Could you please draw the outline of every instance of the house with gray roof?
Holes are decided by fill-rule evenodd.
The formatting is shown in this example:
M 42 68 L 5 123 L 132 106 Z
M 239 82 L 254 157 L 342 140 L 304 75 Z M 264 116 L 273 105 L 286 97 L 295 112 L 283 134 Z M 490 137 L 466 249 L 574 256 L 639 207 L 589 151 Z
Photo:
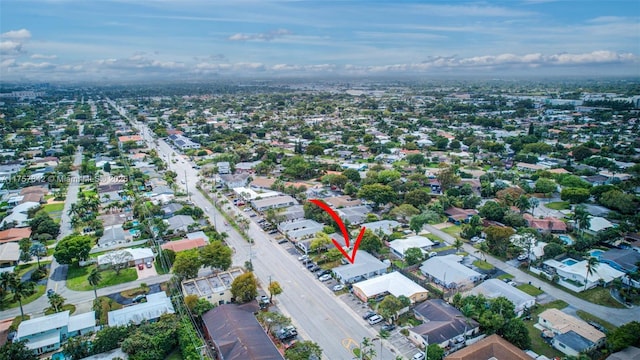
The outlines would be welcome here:
M 437 344 L 442 348 L 459 343 L 464 342 L 467 336 L 478 333 L 479 329 L 479 325 L 474 319 L 466 319 L 462 313 L 451 305 L 441 299 L 431 299 L 421 303 L 414 308 L 414 315 L 424 323 L 409 329 L 409 340 L 415 344 L 423 348 L 430 344 Z
M 87 334 L 96 330 L 96 325 L 95 312 L 93 311 L 77 315 L 70 316 L 70 310 L 65 311 L 27 320 L 20 323 L 15 339 L 15 341 L 26 341 L 26 347 L 35 351 L 36 354 L 41 354 L 57 350 L 71 337 Z
M 617 270 L 630 274 L 638 271 L 638 265 L 640 262 L 640 253 L 630 249 L 612 249 L 603 253 L 599 256 L 599 260 L 601 263 L 605 263 Z
M 381 220 L 379 221 L 371 222 L 362 224 L 362 226 L 370 230 L 376 234 L 383 233 L 381 234 L 391 235 L 396 227 L 402 225 L 398 222 L 393 220 Z
M 424 275 L 429 277 L 433 281 L 448 288 L 454 288 L 471 287 L 474 282 L 482 279 L 483 275 L 461 264 L 462 257 L 457 255 L 452 254 L 450 255 L 432 257 L 423 262 L 420 270 Z
M 371 207 L 364 205 L 354 206 L 341 208 L 336 210 L 342 219 L 347 221 L 351 224 L 355 225 L 362 224 L 366 219 L 367 214 L 371 213 Z
M 110 311 L 108 313 L 108 326 L 126 326 L 130 324 L 138 325 L 144 321 L 152 321 L 156 320 L 161 316 L 165 314 L 173 314 L 175 311 L 171 301 L 167 296 L 165 292 L 163 291 L 156 293 L 146 295 L 146 302 L 125 307 L 121 309 Z
M 132 236 L 127 236 L 127 234 L 121 225 L 112 225 L 104 228 L 104 232 L 102 236 L 98 240 L 97 245 L 100 247 L 106 247 L 113 246 L 119 244 L 123 244 L 131 240 Z
M 357 252 L 353 265 L 351 263 L 334 268 L 333 272 L 339 282 L 347 284 L 356 282 L 371 278 L 386 273 L 389 266 L 376 258 L 364 250 L 361 250 Z
M 179 231 L 188 231 L 189 226 L 195 223 L 191 216 L 185 215 L 176 215 L 164 220 L 168 225 L 168 230 Z
M 469 291 L 469 294 L 477 295 L 482 294 L 489 299 L 494 299 L 501 296 L 506 298 L 514 304 L 514 310 L 517 316 L 521 316 L 525 309 L 533 307 L 535 304 L 535 297 L 532 296 L 498 279 L 488 279 L 475 287 Z

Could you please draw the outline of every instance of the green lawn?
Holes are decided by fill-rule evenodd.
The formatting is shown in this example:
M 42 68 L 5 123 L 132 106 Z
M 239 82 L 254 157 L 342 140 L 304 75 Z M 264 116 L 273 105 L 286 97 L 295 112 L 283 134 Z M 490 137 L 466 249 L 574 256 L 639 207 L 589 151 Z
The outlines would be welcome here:
M 545 292 L 541 290 L 532 285 L 526 284 L 522 284 L 517 286 L 517 288 L 528 294 L 532 296 L 537 296 Z
M 94 267 L 90 266 L 84 267 L 70 266 L 68 270 L 67 279 L 67 287 L 72 290 L 81 291 L 86 291 L 93 290 L 93 288 L 89 283 L 87 279 L 90 272 Z M 97 288 L 102 288 L 128 282 L 133 281 L 137 279 L 137 272 L 135 268 L 128 268 L 120 271 L 120 275 L 116 275 L 115 271 L 110 269 L 101 271 L 102 279 Z
M 532 320 L 525 320 L 524 322 L 528 330 L 531 341 L 531 350 L 540 355 L 544 355 L 550 358 L 561 358 L 565 355 L 558 351 L 545 342 L 540 335 L 541 331 L 532 326 L 537 322 L 538 315 L 545 310 L 552 308 L 561 309 L 565 308 L 568 304 L 561 300 L 556 300 L 543 305 L 536 305 L 532 310 Z
M 436 252 L 440 252 L 442 251 L 454 249 L 454 247 L 452 246 L 442 246 L 444 247 L 432 248 L 432 251 Z
M 553 202 L 546 204 L 544 204 L 544 206 L 550 209 L 557 210 L 566 210 L 570 209 L 570 203 L 565 201 L 560 201 L 558 202 Z
M 42 285 L 38 285 L 34 288 L 35 292 L 31 295 L 21 300 L 23 306 L 34 301 L 45 293 L 46 286 Z M 11 301 L 13 294 L 9 292 L 5 295 L 4 299 L 0 303 L 1 305 L 0 309 L 7 310 L 5 309 L 15 308 L 19 307 L 19 303 Z
M 582 310 L 577 310 L 577 315 L 582 319 L 587 322 L 591 321 L 596 323 L 602 326 L 610 332 L 614 330 L 618 327 L 608 322 Z
M 59 222 L 64 208 L 64 203 L 57 203 L 53 204 L 48 204 L 43 206 L 43 210 L 57 223 Z
M 74 313 L 76 309 L 75 305 L 71 304 L 64 304 L 60 312 L 62 312 L 68 310 L 70 311 L 70 315 Z M 45 315 L 50 315 L 54 313 L 54 309 L 50 308 L 46 308 L 44 312 Z
M 431 240 L 434 241 L 442 242 L 443 240 L 439 237 L 434 234 L 430 233 L 426 234 L 426 237 Z
M 614 308 L 626 308 L 622 304 L 615 300 L 610 294 L 609 289 L 598 286 L 597 287 L 578 293 L 569 292 L 585 300 L 596 304 Z
M 503 280 L 504 279 L 513 279 L 514 277 L 513 275 L 506 273 L 504 274 L 503 274 L 497 277 L 497 279 Z
M 483 270 L 490 270 L 494 269 L 494 266 L 487 262 L 482 260 L 477 260 L 473 262 L 473 265 Z
M 459 236 L 461 229 L 462 228 L 458 225 L 454 225 L 442 229 L 440 230 L 456 238 L 461 239 L 461 237 Z

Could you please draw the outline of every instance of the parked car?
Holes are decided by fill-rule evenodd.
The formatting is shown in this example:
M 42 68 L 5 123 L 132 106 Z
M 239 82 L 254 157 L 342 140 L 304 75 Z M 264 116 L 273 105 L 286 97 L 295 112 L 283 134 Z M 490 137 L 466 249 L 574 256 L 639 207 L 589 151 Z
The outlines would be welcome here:
M 332 278 L 330 274 L 325 274 L 319 277 L 320 282 L 321 280 L 322 282 L 331 280 Z
M 391 331 L 395 329 L 396 327 L 395 325 L 391 324 L 386 324 L 381 327 L 381 330 L 387 331 Z
M 323 276 L 327 274 L 331 274 L 331 270 L 323 269 L 320 270 L 316 272 L 316 276 L 319 277 Z
M 138 264 L 137 266 L 139 270 L 143 270 L 144 268 L 144 264 L 142 263 Z
M 518 261 L 523 261 L 527 259 L 528 258 L 527 254 L 520 254 L 517 258 Z
M 436 256 L 437 256 L 437 252 L 431 252 L 428 254 L 429 258 Z
M 314 264 L 313 263 L 312 267 L 309 268 L 309 271 L 314 272 L 320 269 L 321 268 L 316 265 Z
M 435 247 L 440 245 L 442 243 L 439 241 L 435 240 L 433 241 L 432 242 L 433 246 Z
M 277 338 L 281 341 L 287 341 L 297 337 L 298 334 L 296 329 L 295 328 L 291 329 L 291 327 L 285 327 L 277 332 Z
M 423 352 L 419 352 L 413 355 L 412 360 L 424 360 L 425 358 L 425 353 Z
M 147 268 L 151 268 L 152 267 L 152 263 L 151 261 L 147 261 L 145 264 Z
M 336 291 L 340 291 L 344 289 L 345 287 L 345 286 L 341 284 L 338 284 L 333 286 L 332 290 L 338 292 Z
M 375 315 L 378 315 L 374 312 L 372 311 L 368 311 L 361 317 L 366 320 Z
M 511 282 L 508 282 L 508 284 L 515 287 L 516 285 L 517 287 L 517 283 L 513 281 L 509 281 Z
M 374 325 L 383 321 L 385 319 L 381 316 L 376 314 L 376 315 L 373 316 L 367 319 L 367 320 L 370 325 Z
M 299 256 L 298 259 L 299 261 L 303 261 L 310 258 L 309 257 L 308 255 L 301 255 L 303 256 Z
M 145 294 L 141 294 L 139 295 L 138 295 L 132 299 L 133 304 L 134 303 L 137 303 L 143 300 L 144 299 L 146 299 L 146 295 Z
M 47 297 L 51 297 L 54 293 L 55 295 L 55 291 L 52 289 L 48 289 L 47 292 Z
M 311 261 L 307 262 L 305 262 L 307 268 L 309 269 L 316 266 L 315 263 L 314 263 Z

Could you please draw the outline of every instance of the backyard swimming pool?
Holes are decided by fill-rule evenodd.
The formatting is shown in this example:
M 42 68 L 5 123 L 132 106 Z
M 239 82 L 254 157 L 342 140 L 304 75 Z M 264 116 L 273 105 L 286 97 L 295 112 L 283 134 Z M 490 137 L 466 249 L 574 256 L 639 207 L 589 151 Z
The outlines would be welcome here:
M 577 261 L 573 259 L 569 258 L 564 260 L 563 259 L 562 263 L 568 266 L 570 266 L 575 264 L 579 261 Z
M 590 256 L 594 257 L 599 259 L 600 257 L 604 252 L 605 251 L 598 249 L 593 250 L 589 251 Z
M 569 236 L 565 235 L 559 235 L 558 238 L 563 241 L 566 245 L 572 245 L 573 243 L 573 241 Z

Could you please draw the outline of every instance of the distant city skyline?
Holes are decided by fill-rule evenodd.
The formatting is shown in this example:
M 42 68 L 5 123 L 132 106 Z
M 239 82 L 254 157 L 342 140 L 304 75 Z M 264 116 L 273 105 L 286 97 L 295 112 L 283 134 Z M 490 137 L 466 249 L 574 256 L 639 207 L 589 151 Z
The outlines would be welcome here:
M 448 1 L 278 1 L 107 0 L 85 1 L 59 0 L 3 0 L 0 4 L 0 81 L 55 81 L 161 79 L 173 80 L 214 79 L 221 77 L 388 76 L 546 76 L 640 76 L 640 1 L 524 0 L 470 2 Z

